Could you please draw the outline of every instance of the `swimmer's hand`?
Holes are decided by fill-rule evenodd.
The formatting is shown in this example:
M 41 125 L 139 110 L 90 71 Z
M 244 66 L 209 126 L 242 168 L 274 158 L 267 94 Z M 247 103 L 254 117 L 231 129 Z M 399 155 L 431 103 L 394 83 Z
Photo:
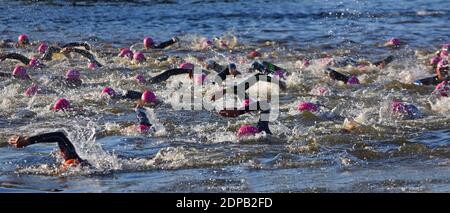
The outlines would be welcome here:
M 11 137 L 8 142 L 10 145 L 16 148 L 20 148 L 25 147 L 29 145 L 30 145 L 30 143 L 28 139 L 28 137 L 24 137 L 17 135 L 15 135 Z
M 247 113 L 243 110 L 239 110 L 236 109 L 232 110 L 220 110 L 219 113 L 221 116 L 226 117 L 237 117 L 241 115 Z

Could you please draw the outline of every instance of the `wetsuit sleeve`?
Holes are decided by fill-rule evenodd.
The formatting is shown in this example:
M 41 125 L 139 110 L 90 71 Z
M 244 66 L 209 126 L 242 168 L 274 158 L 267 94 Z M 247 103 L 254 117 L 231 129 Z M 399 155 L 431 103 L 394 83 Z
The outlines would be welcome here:
M 158 44 L 153 46 L 153 48 L 158 49 L 163 49 L 176 43 L 177 42 L 172 39 L 169 40 L 164 42 L 162 42 Z
M 252 63 L 251 68 L 252 69 L 260 72 L 264 72 L 264 65 L 261 64 L 257 62 L 253 62 L 255 63 Z
M 228 75 L 230 74 L 229 69 L 228 67 L 226 68 L 222 71 L 219 73 L 218 72 L 218 76 L 222 81 L 226 79 L 227 75 Z
M 89 62 L 96 64 L 97 67 L 102 67 L 103 65 L 98 62 L 93 54 L 86 50 L 76 48 L 72 48 L 70 47 L 66 49 L 68 53 L 69 52 L 74 52 L 79 54 L 85 57 L 89 60 Z
M 28 138 L 30 144 L 43 143 L 54 143 L 54 142 L 58 143 L 59 148 L 62 153 L 65 160 L 74 159 L 82 160 L 81 159 L 76 152 L 75 148 L 68 138 L 66 137 L 64 133 L 60 132 L 53 132 L 51 133 L 46 133 L 34 136 Z
M 137 119 L 140 126 L 141 125 L 152 126 L 145 112 L 145 109 L 142 107 L 137 107 L 135 110 Z
M 26 65 L 28 65 L 30 61 L 30 59 L 29 59 L 25 56 L 21 54 L 17 53 L 8 53 L 8 54 L 0 56 L 0 60 L 11 59 L 19 60 L 21 62 Z
M 349 77 L 334 70 L 330 68 L 327 68 L 326 71 L 331 79 L 335 80 L 342 81 L 345 83 L 347 83 L 347 82 L 349 78 Z
M 286 70 L 273 64 L 265 61 L 263 61 L 262 64 L 267 75 L 268 74 L 272 74 L 276 72 L 277 70 L 281 70 L 284 71 Z
M 437 74 L 436 76 L 426 78 L 415 81 L 415 84 L 420 85 L 436 85 L 440 83 L 441 82 L 443 82 L 438 78 Z
M 72 43 L 68 43 L 62 46 L 61 47 L 61 48 L 72 47 L 83 47 L 87 50 L 90 50 L 91 49 L 89 44 L 84 42 L 70 42 Z
M 177 69 L 172 69 L 165 71 L 162 73 L 154 77 L 149 80 L 150 83 L 159 83 L 165 81 L 169 78 L 174 75 L 187 74 L 193 71 L 189 69 L 183 69 L 175 68 Z
M 50 46 L 47 50 L 42 56 L 41 59 L 47 61 L 52 60 L 53 55 L 56 51 L 57 52 L 61 51 L 61 48 L 53 46 Z
M 140 99 L 142 95 L 142 93 L 140 92 L 134 91 L 132 90 L 128 90 L 128 92 L 127 90 L 123 96 L 121 96 L 121 98 L 128 99 L 134 99 L 132 100 Z
M 0 77 L 12 77 L 12 75 L 13 74 L 9 73 L 0 72 Z
M 382 60 L 374 62 L 373 65 L 378 66 L 382 64 L 386 65 L 390 63 L 394 60 L 394 56 L 391 55 L 386 58 Z

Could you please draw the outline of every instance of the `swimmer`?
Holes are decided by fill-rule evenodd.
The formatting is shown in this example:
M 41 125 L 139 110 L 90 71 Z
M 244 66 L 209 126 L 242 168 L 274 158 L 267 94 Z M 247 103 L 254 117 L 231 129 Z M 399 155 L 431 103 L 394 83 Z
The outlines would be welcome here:
M 49 132 L 51 133 L 38 134 L 30 137 L 26 136 L 15 135 L 11 137 L 8 141 L 10 145 L 16 148 L 22 148 L 26 147 L 30 145 L 41 143 L 57 143 L 59 148 L 60 153 L 64 160 L 64 163 L 59 168 L 64 171 L 71 167 L 82 166 L 80 167 L 91 166 L 87 161 L 82 159 L 77 153 L 75 148 L 69 139 L 65 135 L 64 133 L 60 132 Z
M 165 81 L 171 77 L 171 76 L 184 74 L 188 74 L 188 77 L 191 79 L 195 78 L 194 77 L 193 70 L 194 72 L 194 65 L 190 63 L 182 63 L 178 68 L 167 70 L 158 75 L 153 77 L 149 80 L 148 81 L 149 83 L 154 84 L 159 83 Z
M 436 75 L 434 76 L 418 80 L 413 83 L 416 85 L 436 85 L 442 82 L 442 81 L 446 81 L 450 80 L 449 71 L 450 67 L 447 60 L 441 60 L 437 65 L 435 71 L 436 69 Z
M 234 77 L 241 74 L 239 71 L 237 71 L 236 65 L 234 63 L 230 63 L 229 65 L 225 67 L 222 71 L 217 74 L 217 77 L 222 81 L 224 81 L 227 77 L 228 75 L 232 75 Z
M 422 113 L 420 111 L 416 106 L 412 104 L 408 104 L 400 101 L 401 100 L 394 100 L 391 102 L 390 109 L 390 113 L 395 117 L 397 117 L 405 119 L 414 119 L 422 117 Z
M 270 130 L 268 121 L 264 121 L 262 120 L 262 116 L 267 116 L 270 114 L 270 110 L 264 110 L 266 111 L 261 111 L 260 116 L 260 117 L 256 125 L 257 126 L 245 124 L 247 125 L 242 125 L 237 131 L 236 136 L 240 139 L 244 137 L 252 136 L 259 133 L 264 132 L 269 135 L 272 135 L 272 132 Z
M 20 65 L 16 65 L 12 72 L 13 73 L 4 73 L 0 72 L 0 77 L 6 77 L 10 78 L 12 77 L 16 79 L 23 80 L 31 80 L 30 76 L 27 73 L 27 71 L 25 67 Z
M 77 48 L 70 47 L 66 47 L 61 49 L 60 53 L 68 55 L 66 54 L 68 54 L 72 52 L 77 53 L 81 55 L 89 60 L 89 63 L 91 63 L 95 64 L 96 67 L 102 67 L 103 65 L 99 63 L 96 59 L 94 55 L 87 50 L 85 50 Z
M 6 54 L 0 54 L 0 61 L 5 61 L 3 60 L 10 59 L 17 60 L 21 62 L 31 68 L 38 67 L 45 67 L 45 65 L 40 62 L 36 57 L 29 58 L 21 54 L 17 53 L 8 53 Z
M 91 48 L 90 44 L 82 42 L 72 42 L 59 46 L 56 45 L 44 48 L 42 47 L 38 47 L 38 48 L 39 52 L 43 55 L 40 58 L 41 60 L 48 61 L 52 60 L 54 54 L 57 53 L 61 53 L 62 50 L 66 48 L 83 47 L 88 51 L 92 49 Z M 44 53 L 41 52 L 41 49 L 39 49 L 40 48 L 45 49 Z
M 149 49 L 163 49 L 176 43 L 179 39 L 176 37 L 172 37 L 170 40 L 157 44 L 156 45 L 151 37 L 145 37 L 143 41 L 144 47 L 144 48 L 148 50 Z
M 350 57 L 345 56 L 343 57 L 333 57 L 330 61 L 326 63 L 326 65 L 337 68 L 340 68 L 348 66 L 357 67 L 372 65 L 381 68 L 383 68 L 388 64 L 395 60 L 394 56 L 390 55 L 385 58 L 378 61 L 373 62 L 367 61 L 358 61 Z
M 269 75 L 279 76 L 277 77 L 283 78 L 288 74 L 286 70 L 285 69 L 268 62 L 264 61 L 260 62 L 254 61 L 249 69 L 249 72 L 252 72 L 257 71 L 263 74 Z
M 113 88 L 109 87 L 104 87 L 102 90 L 101 94 L 109 96 L 112 99 L 121 100 L 119 99 L 137 100 L 141 100 L 141 105 L 145 104 L 146 103 L 153 104 L 157 104 L 158 102 L 156 96 L 153 92 L 149 90 L 145 90 L 145 91 L 141 93 L 141 92 L 130 90 L 125 91 L 124 93 L 120 93 L 116 92 Z
M 338 72 L 328 67 L 329 68 L 324 69 L 324 71 L 331 79 L 344 82 L 346 84 L 351 84 L 349 85 L 358 84 L 360 83 L 357 77 L 353 75 L 354 76 L 348 76 Z
M 215 101 L 223 97 L 223 95 L 227 93 L 227 91 L 232 90 L 233 94 L 236 95 L 240 96 L 240 98 L 244 99 L 248 99 L 247 94 L 244 94 L 238 93 L 238 88 L 243 88 L 245 92 L 246 91 L 252 86 L 258 82 L 260 81 L 264 81 L 270 83 L 274 83 L 278 85 L 280 89 L 285 90 L 286 86 L 284 82 L 280 81 L 273 81 L 271 76 L 266 75 L 261 73 L 257 73 L 238 84 L 230 88 L 225 88 L 221 91 L 215 93 L 217 94 L 212 95 L 210 99 L 211 101 Z

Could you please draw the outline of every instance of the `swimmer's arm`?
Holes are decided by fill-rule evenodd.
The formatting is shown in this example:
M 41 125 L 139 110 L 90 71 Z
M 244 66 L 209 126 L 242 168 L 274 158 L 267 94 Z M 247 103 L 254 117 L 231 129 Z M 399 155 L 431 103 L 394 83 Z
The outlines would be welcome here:
M 330 78 L 334 80 L 343 81 L 344 83 L 348 83 L 347 82 L 349 78 L 349 77 L 334 70 L 330 68 L 327 68 L 326 71 L 327 75 L 328 74 Z
M 269 122 L 267 121 L 263 121 L 259 120 L 257 124 L 257 128 L 261 131 L 263 131 L 267 133 L 268 134 L 272 135 L 272 133 L 269 128 Z
M 136 100 L 141 98 L 142 94 L 143 93 L 139 92 L 131 90 L 127 90 L 124 95 L 118 97 L 124 99 L 129 99 Z
M 163 49 L 176 43 L 177 42 L 175 38 L 172 38 L 172 39 L 158 44 L 153 46 L 153 48 L 158 49 Z
M 0 72 L 0 77 L 8 77 L 9 78 L 13 76 L 11 75 L 13 74 L 9 73 Z
M 78 155 L 75 149 L 75 148 L 68 138 L 66 137 L 64 133 L 60 132 L 52 132 L 50 133 L 46 133 L 29 137 L 15 136 L 11 137 L 9 141 L 9 142 L 13 147 L 20 148 L 39 143 L 54 143 L 54 142 L 58 143 L 59 148 L 62 153 L 65 160 L 72 159 L 81 159 Z
M 91 63 L 95 63 L 98 67 L 102 67 L 103 65 L 98 62 L 93 54 L 86 50 L 76 48 L 68 47 L 63 49 L 60 51 L 64 54 L 68 53 L 73 52 L 77 53 L 88 59 Z
M 1 55 L 0 57 L 0 61 L 2 61 L 6 59 L 13 59 L 21 61 L 23 64 L 28 65 L 30 61 L 31 60 L 26 57 L 26 56 L 16 53 L 7 53 L 9 54 Z
M 165 81 L 169 78 L 174 75 L 187 74 L 189 74 L 191 77 L 192 71 L 193 70 L 187 69 L 183 69 L 175 68 L 177 69 L 172 69 L 165 71 L 162 73 L 154 77 L 149 80 L 150 83 L 159 83 Z
M 57 52 L 60 52 L 61 50 L 61 48 L 54 46 L 50 46 L 47 50 L 42 56 L 41 58 L 42 60 L 46 60 L 47 61 L 52 60 L 53 54 Z
M 62 46 L 61 47 L 61 48 L 72 47 L 83 47 L 87 50 L 90 50 L 91 48 L 89 44 L 84 42 L 70 42 L 72 43 L 68 43 Z
M 391 55 L 382 60 L 371 63 L 376 66 L 379 66 L 383 67 L 390 63 L 394 60 L 394 56 Z

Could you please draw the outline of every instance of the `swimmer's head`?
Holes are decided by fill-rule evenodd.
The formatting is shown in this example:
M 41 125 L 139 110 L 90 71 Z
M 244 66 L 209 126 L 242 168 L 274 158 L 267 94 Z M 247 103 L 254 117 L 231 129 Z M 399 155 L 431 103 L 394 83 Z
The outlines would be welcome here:
M 144 124 L 140 124 L 139 126 L 138 124 L 138 131 L 142 134 L 148 133 L 151 129 L 151 126 L 149 125 Z
M 28 87 L 24 93 L 24 95 L 28 97 L 31 96 L 35 95 L 38 91 L 38 86 L 34 84 L 33 84 L 29 87 Z
M 146 82 L 146 80 L 144 76 L 140 74 L 137 74 L 135 77 L 136 81 L 141 84 L 145 84 Z
M 150 37 L 144 37 L 143 42 L 144 47 L 147 49 L 149 49 L 153 46 L 154 42 L 152 38 Z
M 185 62 L 187 63 L 184 63 L 180 64 L 179 68 L 182 69 L 194 70 L 194 65 L 191 63 Z
M 396 38 L 392 38 L 388 40 L 385 45 L 388 46 L 392 46 L 396 47 L 400 46 L 401 42 L 400 43 L 400 39 Z
M 304 59 L 303 62 L 303 67 L 307 68 L 308 67 L 310 66 L 310 61 L 308 59 Z
M 61 110 L 65 111 L 63 110 L 70 108 L 70 103 L 67 99 L 63 98 L 61 98 L 57 100 L 53 107 L 53 110 L 57 111 Z
M 144 55 L 143 52 L 139 51 L 138 51 L 134 53 L 133 58 L 134 60 L 138 62 L 142 62 L 146 60 Z
M 28 66 L 31 68 L 33 68 L 39 66 L 40 64 L 39 60 L 35 57 L 32 57 L 29 62 Z
M 105 94 L 109 95 L 111 98 L 115 97 L 117 95 L 115 91 L 110 87 L 107 86 L 103 88 L 101 93 L 102 95 Z
M 309 102 L 300 102 L 297 107 L 297 109 L 301 112 L 307 111 L 312 112 L 317 112 L 319 108 L 316 104 Z
M 391 110 L 395 113 L 401 112 L 405 110 L 404 109 L 405 105 L 399 100 L 393 100 L 391 104 Z
M 15 68 L 14 68 L 12 73 L 13 77 L 20 79 L 28 79 L 29 77 L 27 73 L 27 71 L 24 67 L 20 65 L 16 65 Z
M 26 45 L 30 44 L 30 42 L 28 36 L 26 34 L 22 34 L 18 36 L 18 44 L 21 45 Z
M 441 61 L 441 57 L 439 56 L 433 56 L 430 60 L 430 65 L 435 66 Z
M 234 63 L 230 63 L 228 66 L 230 74 L 231 74 L 235 76 L 238 74 L 237 68 L 235 64 Z
M 41 42 L 38 47 L 38 51 L 40 54 L 44 54 L 47 50 L 48 49 L 48 45 L 46 43 L 42 42 Z
M 80 72 L 74 69 L 70 69 L 66 72 L 65 77 L 68 80 L 73 80 L 77 81 L 80 80 Z
M 249 58 L 253 58 L 252 59 L 257 57 L 261 57 L 261 53 L 255 50 L 251 51 L 247 54 L 248 59 Z
M 141 100 L 142 101 L 146 103 L 156 103 L 157 101 L 156 95 L 151 91 L 150 90 L 146 90 L 142 93 Z
M 438 95 L 438 97 L 449 97 L 450 93 L 450 86 L 447 81 L 442 81 L 442 82 L 437 85 L 436 85 L 435 89 L 433 93 L 434 93 Z
M 213 60 L 207 60 L 205 64 L 205 68 L 208 69 L 213 69 L 216 65 L 217 67 L 217 62 L 216 62 Z
M 252 136 L 260 132 L 260 131 L 257 127 L 250 125 L 242 125 L 238 130 L 236 134 L 238 138 L 249 136 Z
M 246 98 L 248 99 L 244 99 L 242 105 L 243 108 L 248 107 L 250 104 L 250 99 Z
M 128 57 L 130 59 L 134 58 L 133 57 L 133 53 L 130 49 L 126 48 L 121 48 L 119 53 L 118 56 L 121 57 Z
M 88 69 L 92 70 L 96 70 L 94 69 L 98 68 L 97 64 L 92 62 L 89 62 L 88 65 Z
M 360 83 L 357 77 L 353 75 L 348 79 L 347 84 L 351 85 L 360 84 Z
M 61 169 L 63 170 L 67 170 L 67 169 L 76 167 L 80 165 L 80 161 L 76 159 L 67 159 L 69 160 L 65 160 L 63 164 L 61 165 Z

